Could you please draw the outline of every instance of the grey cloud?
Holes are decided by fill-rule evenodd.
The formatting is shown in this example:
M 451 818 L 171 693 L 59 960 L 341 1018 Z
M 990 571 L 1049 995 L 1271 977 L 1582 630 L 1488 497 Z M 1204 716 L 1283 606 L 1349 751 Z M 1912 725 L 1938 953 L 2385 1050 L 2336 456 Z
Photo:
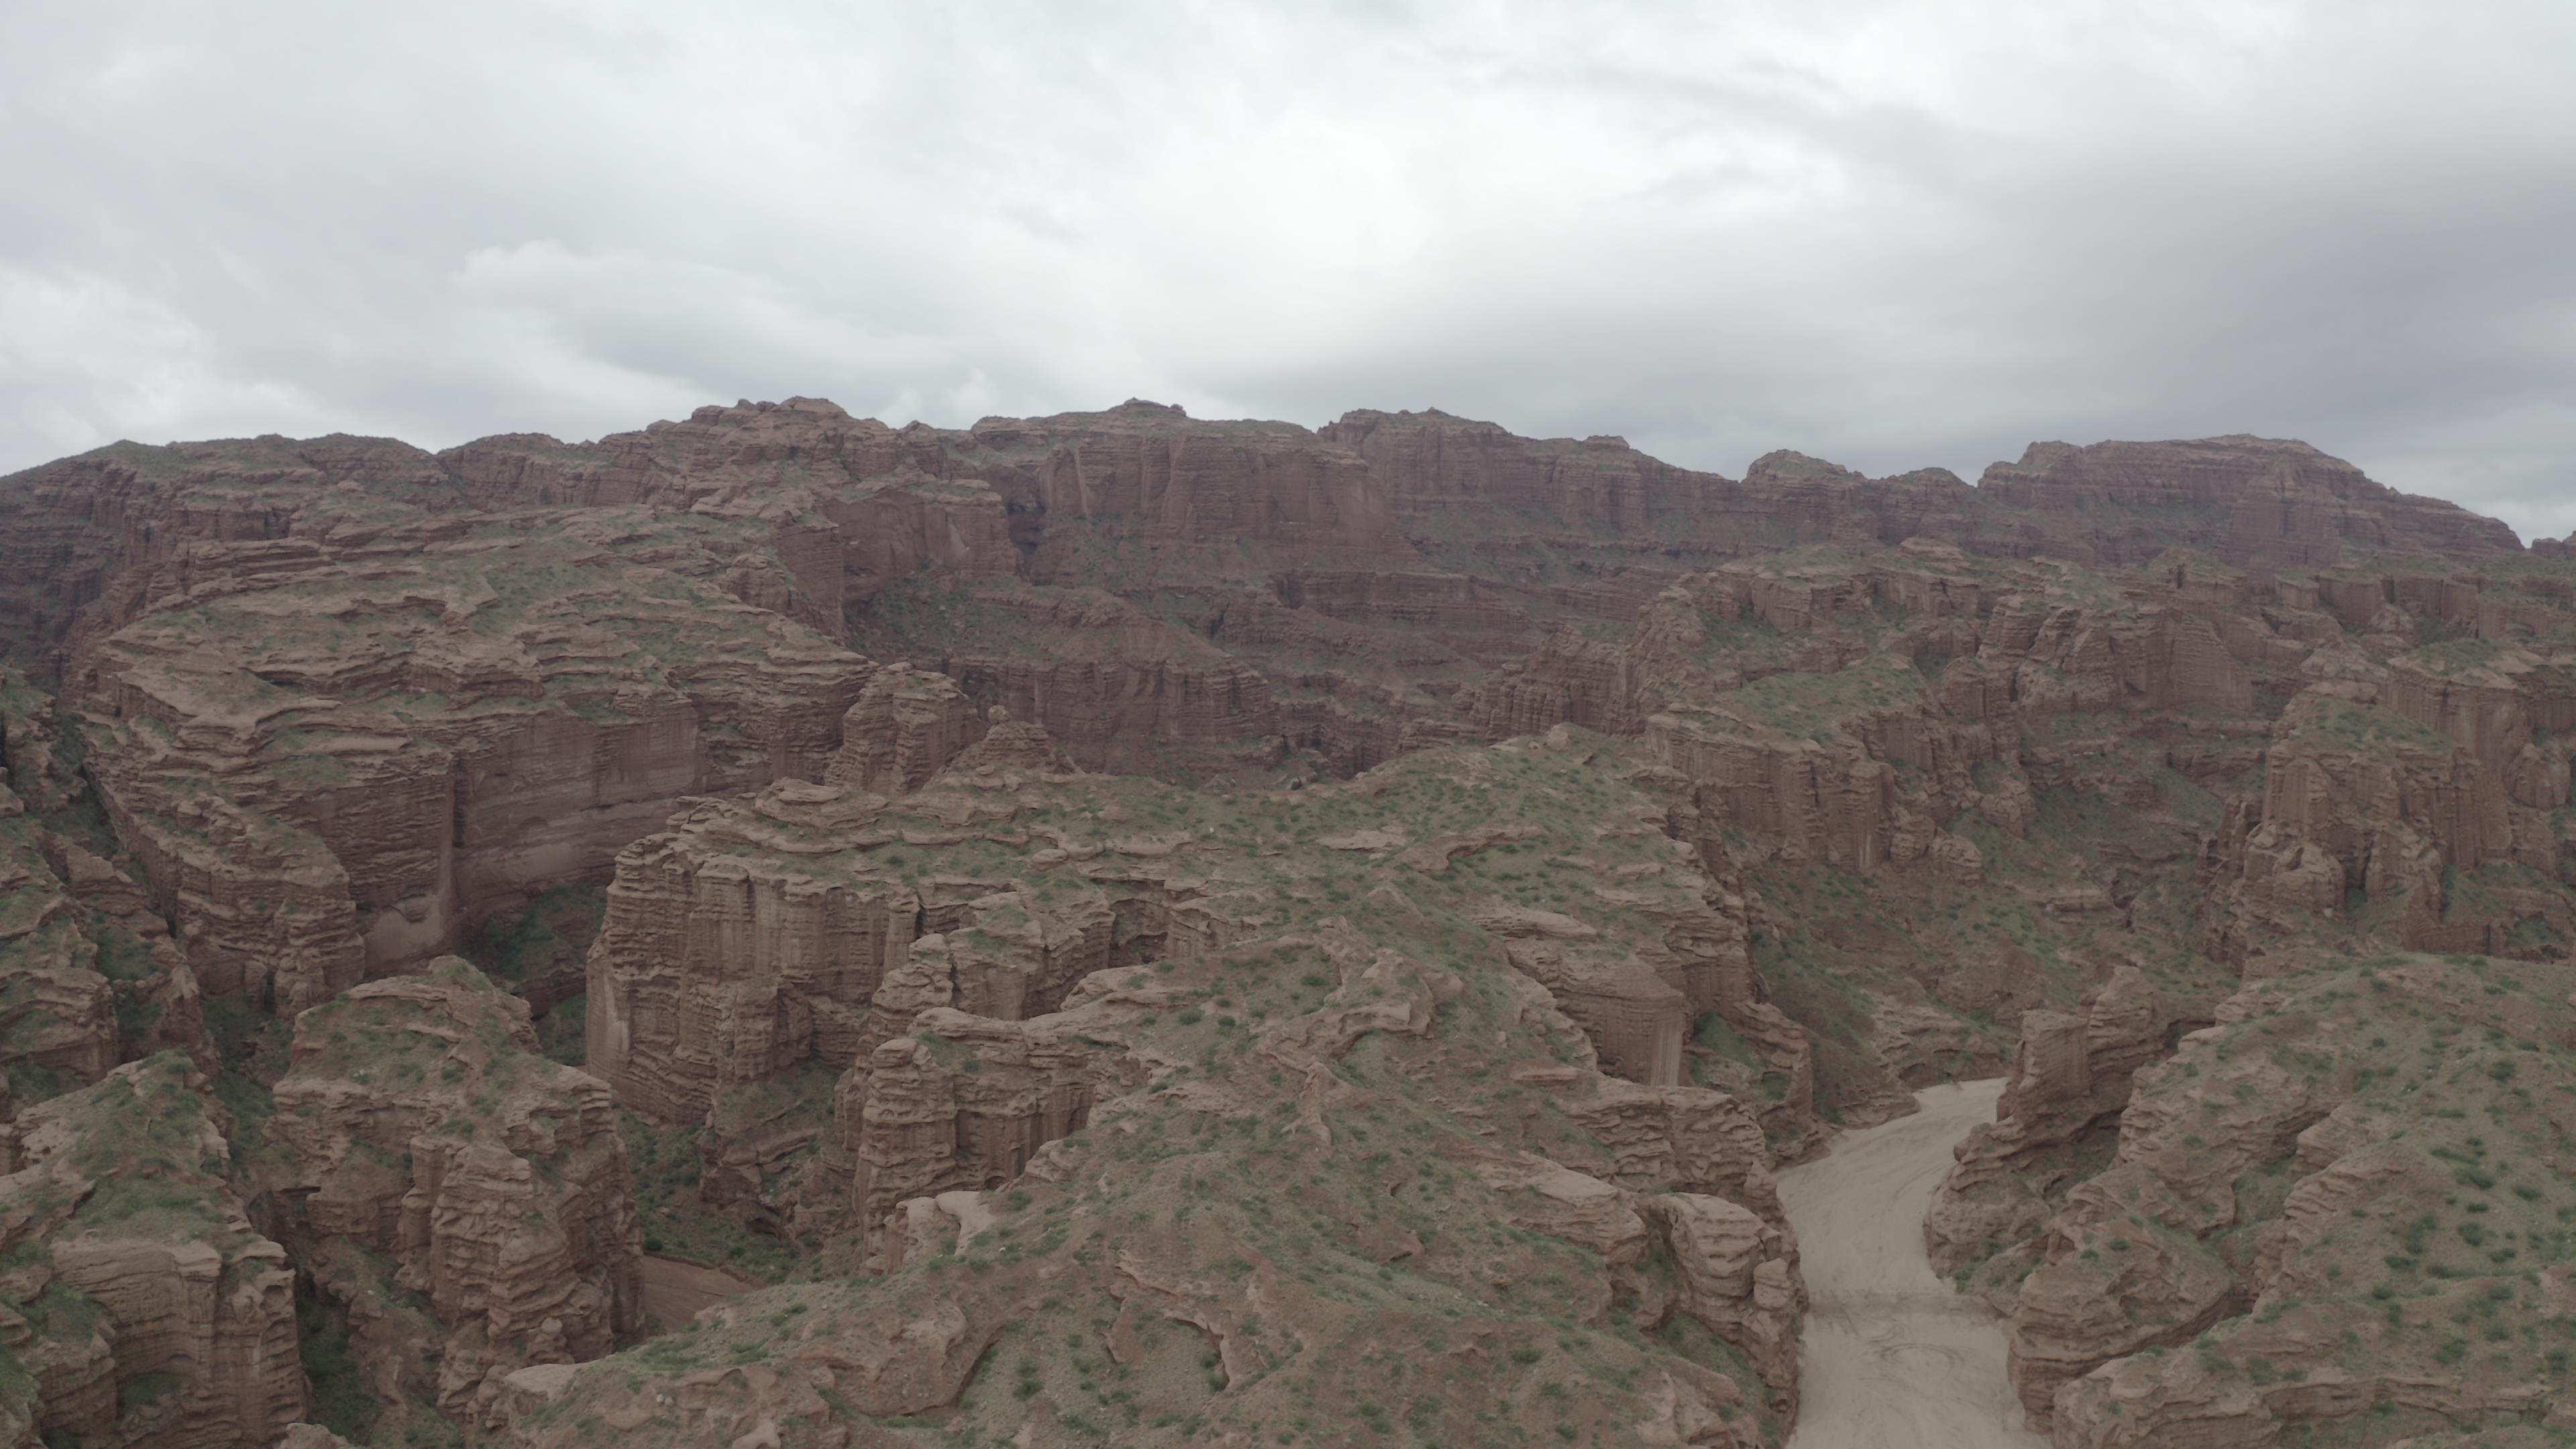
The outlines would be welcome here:
M 1537 433 L 1617 432 L 1678 462 L 1729 470 L 1789 445 L 1879 472 L 1937 462 L 1967 475 L 2033 439 L 2255 432 L 2306 437 L 2404 488 L 2453 496 L 2537 534 L 2576 529 L 2575 96 L 2553 69 L 2576 42 L 2576 14 L 2550 3 L 1850 4 L 1799 7 L 1470 3 L 1306 7 L 503 3 L 381 9 L 257 0 L 226 7 L 38 5 L 0 62 L 0 470 L 107 440 L 351 428 L 441 445 L 504 428 L 589 436 L 737 396 L 831 395 L 853 409 L 950 422 L 1159 396 L 1208 412 L 1325 420 L 1348 406 L 1443 406 Z

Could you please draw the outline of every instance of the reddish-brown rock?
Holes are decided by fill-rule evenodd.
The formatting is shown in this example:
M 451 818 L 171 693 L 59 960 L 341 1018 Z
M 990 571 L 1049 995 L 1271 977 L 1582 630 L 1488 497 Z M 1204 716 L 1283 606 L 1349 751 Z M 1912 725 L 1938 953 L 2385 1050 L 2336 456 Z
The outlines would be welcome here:
M 111 817 L 208 990 L 299 1006 L 452 945 L 466 923 L 544 887 L 589 877 L 686 794 L 820 771 L 869 666 L 796 625 L 566 538 L 493 538 L 361 569 L 335 566 L 291 587 L 235 594 L 192 608 L 154 612 L 96 643 L 80 675 L 95 774 Z
M 2123 966 L 2084 999 L 2078 1014 L 2033 1010 L 2023 1014 L 2020 1044 L 1993 1122 L 1957 1144 L 1957 1163 L 1934 1195 L 1924 1229 L 1934 1269 L 1949 1274 L 2000 1245 L 2016 1244 L 2038 1232 L 2055 1209 L 2049 1198 L 2068 1168 L 2062 1151 L 2105 1125 L 2113 1125 L 2128 1102 L 2134 1073 L 2162 1054 L 2167 1020 L 2151 984 L 2135 967 Z
M 2263 569 L 2323 566 L 2370 553 L 2428 553 L 2471 559 L 2508 554 L 2518 549 L 2510 529 L 2447 502 L 2401 494 L 2303 443 L 2233 436 L 2181 443 L 2033 444 L 2016 464 L 1993 464 L 1979 480 L 1978 499 L 2028 531 L 2031 550 L 2086 562 L 2133 565 L 2171 546 L 2204 548 L 2230 564 Z
M 918 787 L 970 745 L 981 739 L 987 726 L 984 714 L 946 675 L 897 665 L 877 670 L 841 722 L 841 746 L 824 773 L 827 782 L 885 794 L 899 794 Z
M 301 1259 L 318 1264 L 341 1244 L 367 1249 L 393 1264 L 392 1285 L 418 1293 L 446 1335 L 433 1351 L 438 1407 L 471 1420 L 494 1405 L 507 1374 L 528 1363 L 578 1361 L 604 1354 L 641 1326 L 640 1231 L 609 1091 L 598 1079 L 539 1057 L 523 1005 L 460 959 L 444 958 L 416 976 L 365 984 L 298 1018 L 293 1067 L 275 1089 L 278 1112 L 267 1133 L 284 1158 L 274 1187 L 295 1203 L 290 1239 Z
M 268 1443 L 308 1410 L 298 1349 L 292 1274 L 283 1248 L 253 1230 L 229 1178 L 228 1121 L 205 1100 L 209 1085 L 175 1052 L 119 1068 L 94 1085 L 26 1109 L 0 1133 L 0 1246 L 14 1266 L 0 1280 L 0 1340 L 33 1383 L 33 1409 L 24 1431 L 99 1443 L 151 1443 L 197 1449 Z

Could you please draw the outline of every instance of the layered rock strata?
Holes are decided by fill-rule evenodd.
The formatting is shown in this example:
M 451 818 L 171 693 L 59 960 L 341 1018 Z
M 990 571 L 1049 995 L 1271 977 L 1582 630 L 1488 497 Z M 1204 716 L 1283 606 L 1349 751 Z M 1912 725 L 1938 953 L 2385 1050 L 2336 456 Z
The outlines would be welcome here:
M 165 925 L 139 887 L 96 826 L 88 784 L 71 764 L 51 703 L 13 672 L 0 668 L 0 1061 L 19 1097 L 33 1099 L 96 1081 L 119 1062 L 171 1047 L 187 1052 L 206 1070 L 215 1066 L 206 1048 L 197 984 Z
M 1056 1319 L 1139 1376 L 1138 1435 L 1181 1384 L 1145 1375 L 1169 1353 L 1207 1354 L 1201 1374 L 1226 1388 L 1203 1412 L 1273 1418 L 1291 1393 L 1356 1413 L 1349 1345 L 1412 1330 L 1413 1294 L 1445 1293 L 1489 1343 L 1522 1343 L 1517 1304 L 1538 1292 L 1606 1352 L 1615 1320 L 1712 1346 L 1638 1358 L 1631 1385 L 1567 1401 L 1568 1423 L 1762 1443 L 1750 1405 L 1795 1412 L 1796 1244 L 1780 1215 L 1763 1119 L 1728 1093 L 1658 1080 L 1654 1061 L 1617 1058 L 1618 1028 L 1563 1011 L 1587 981 L 1638 973 L 1680 1006 L 1747 990 L 1741 923 L 1672 822 L 1659 767 L 1578 733 L 1504 749 L 1424 751 L 1343 785 L 1251 795 L 1202 794 L 1062 769 L 1031 726 L 1002 724 L 918 792 L 892 798 L 833 786 L 774 786 L 755 801 L 709 802 L 626 854 L 593 964 L 594 1039 L 622 1092 L 651 1109 L 696 1110 L 677 1085 L 786 1055 L 698 1036 L 745 1015 L 648 1004 L 660 998 L 777 1001 L 760 1023 L 811 1021 L 801 1061 L 846 1060 L 797 1231 L 829 1236 L 845 1222 L 883 1277 L 860 1286 L 784 1288 L 727 1303 L 716 1316 L 786 1314 L 795 1344 L 744 1398 L 625 1387 L 625 1370 L 519 1373 L 501 1400 L 516 1438 L 545 1443 L 577 1433 L 586 1416 L 678 1415 L 716 1434 L 827 1412 L 824 1389 L 865 1414 L 947 1412 L 1004 1434 L 1069 1391 L 1055 1383 Z M 686 891 L 807 904 L 705 920 L 742 938 L 723 952 L 691 945 Z M 858 1035 L 842 1048 L 823 1031 L 855 991 L 801 963 L 858 960 L 854 939 L 877 952 Z M 1426 1381 L 1416 1413 L 1432 1433 L 1498 1412 Z M 1230 1161 L 1279 1157 L 1292 1190 L 1256 1192 Z M 1112 1196 L 1157 1230 L 1105 1237 Z M 1347 1260 L 1372 1287 L 1356 1301 L 1325 1290 Z M 1587 948 L 1564 964 L 1522 959 L 1539 940 Z M 981 1387 L 1027 1359 L 1036 1389 Z M 710 977 L 727 962 L 764 962 L 757 977 Z M 1498 806 L 1524 828 L 1478 831 Z
M 440 1410 L 470 1422 L 496 1404 L 504 1378 L 526 1364 L 576 1362 L 606 1354 L 641 1327 L 640 1230 L 608 1088 L 593 1077 L 539 1057 L 523 1004 L 458 958 L 438 959 L 418 975 L 363 984 L 298 1019 L 291 1069 L 277 1085 L 268 1137 L 279 1158 L 270 1188 L 288 1203 L 288 1241 L 319 1286 L 357 1320 L 359 1348 L 386 1360 L 373 1368 L 378 1381 L 428 1390 Z M 367 1297 L 397 1289 L 419 1296 L 441 1339 L 410 1343 Z M 384 1282 L 366 1283 L 351 1259 L 388 1264 Z
M 176 1052 L 118 1068 L 93 1085 L 23 1110 L 0 1136 L 0 1246 L 9 1266 L 0 1280 L 0 1352 L 11 1371 L 0 1391 L 0 1413 L 17 1426 L 20 1442 L 142 1443 L 204 1449 L 270 1442 L 307 1412 L 306 1382 L 298 1356 L 293 1280 L 284 1248 L 254 1230 L 229 1179 L 231 1123 L 206 1100 L 208 1083 Z
M 2571 1412 L 2564 1362 L 2567 1134 L 2533 1084 L 2564 1076 L 2576 1043 L 2576 1019 L 2545 971 L 2508 960 L 2398 956 L 2248 988 L 2168 1061 L 2139 1074 L 2113 1166 L 2077 1189 L 2047 1230 L 2047 1260 L 2022 1287 L 2012 1326 L 2013 1373 L 2034 1419 L 2054 1424 L 2055 1443 L 2105 1449 L 2177 1442 L 2278 1443 L 2304 1432 L 2362 1435 L 2355 1442 L 2389 1442 L 2427 1414 L 2459 1428 L 2561 1420 Z
M 1925 1228 L 1932 1266 L 1945 1275 L 2039 1233 L 2055 1209 L 2052 1199 L 2073 1159 L 2065 1150 L 2118 1123 L 2138 1071 L 2162 1057 L 2169 1018 L 2148 978 L 2134 967 L 2123 966 L 2102 986 L 2087 994 L 2076 1013 L 2030 1010 L 2022 1018 L 2018 1053 L 1991 1126 L 1980 1128 L 1956 1147 L 1957 1162 L 1934 1195 Z
M 870 673 L 868 664 L 783 618 L 574 540 L 490 536 L 357 569 L 337 564 L 283 585 L 160 609 L 95 643 L 79 676 L 92 770 L 111 818 L 208 991 L 299 1007 L 452 946 L 467 923 L 546 887 L 584 879 L 690 792 L 747 788 L 781 776 L 819 773 L 839 742 L 839 721 Z
M 842 720 L 840 747 L 823 774 L 826 782 L 886 794 L 900 794 L 919 787 L 968 747 L 984 736 L 986 717 L 947 675 L 896 665 L 876 671 Z

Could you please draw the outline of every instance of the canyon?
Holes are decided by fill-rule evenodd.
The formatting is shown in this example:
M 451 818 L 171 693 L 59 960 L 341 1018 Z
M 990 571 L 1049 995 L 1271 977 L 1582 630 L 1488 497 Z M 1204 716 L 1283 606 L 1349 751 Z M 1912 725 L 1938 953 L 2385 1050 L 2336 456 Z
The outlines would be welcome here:
M 1531 439 L 1441 412 L 1354 412 L 1323 426 L 1196 419 L 1157 403 L 940 430 L 799 399 L 719 407 L 586 443 L 504 434 L 435 453 L 376 438 L 118 444 L 0 481 L 0 1440 L 22 1445 L 687 1444 L 794 1446 L 1407 1443 L 2272 1445 L 2543 1444 L 2576 1434 L 2572 949 L 2576 949 L 2576 558 L 2292 441 L 2037 444 L 1971 483 L 1937 468 L 1878 478 L 1782 451 L 1733 478 L 1666 465 L 1613 438 Z

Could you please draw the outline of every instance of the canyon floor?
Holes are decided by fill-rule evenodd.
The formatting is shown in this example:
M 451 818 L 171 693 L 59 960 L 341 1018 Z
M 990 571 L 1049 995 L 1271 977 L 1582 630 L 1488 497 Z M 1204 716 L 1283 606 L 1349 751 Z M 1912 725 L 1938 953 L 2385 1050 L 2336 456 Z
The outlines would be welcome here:
M 2048 1440 L 2029 1431 L 2006 1374 L 2004 1326 L 1983 1302 L 1962 1295 L 1932 1271 L 1921 1224 L 1934 1190 L 1953 1165 L 1953 1145 L 1989 1119 L 2005 1082 L 1992 1079 L 1923 1089 L 1915 1095 L 1920 1112 L 1837 1138 L 1826 1156 L 1780 1174 L 1781 1197 L 1800 1245 L 1811 1301 L 1803 1339 L 1805 1408 L 1789 1449 L 2040 1449 Z

